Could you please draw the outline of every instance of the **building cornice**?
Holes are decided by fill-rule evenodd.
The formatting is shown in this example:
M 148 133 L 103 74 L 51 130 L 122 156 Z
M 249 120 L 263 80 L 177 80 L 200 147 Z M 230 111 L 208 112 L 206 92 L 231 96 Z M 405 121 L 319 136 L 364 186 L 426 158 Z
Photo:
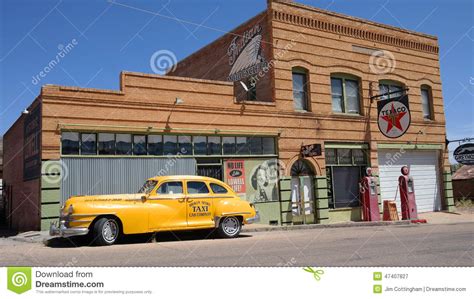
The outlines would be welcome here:
M 397 47 L 400 47 L 435 54 L 439 54 L 439 47 L 434 44 L 422 42 L 412 39 L 403 38 L 388 34 L 385 34 L 371 30 L 359 28 L 352 26 L 341 25 L 314 17 L 311 18 L 274 8 L 272 11 L 273 20 L 285 23 L 342 35 L 368 41 L 386 44 Z M 394 27 L 380 24 L 332 13 L 298 4 L 291 3 L 286 5 L 294 6 L 297 8 L 304 8 L 316 12 L 334 16 L 347 18 L 353 21 L 365 23 L 386 29 L 399 31 L 406 34 L 418 36 L 427 39 L 432 39 L 435 44 L 437 39 L 431 36 L 412 32 Z

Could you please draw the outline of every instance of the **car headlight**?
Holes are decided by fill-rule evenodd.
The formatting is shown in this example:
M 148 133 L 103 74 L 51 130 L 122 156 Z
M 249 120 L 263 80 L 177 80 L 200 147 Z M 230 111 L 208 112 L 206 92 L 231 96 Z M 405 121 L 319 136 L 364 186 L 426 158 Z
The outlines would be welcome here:
M 72 204 L 68 207 L 67 211 L 65 208 L 63 208 L 61 213 L 62 217 L 66 217 L 72 214 L 73 212 L 73 206 Z

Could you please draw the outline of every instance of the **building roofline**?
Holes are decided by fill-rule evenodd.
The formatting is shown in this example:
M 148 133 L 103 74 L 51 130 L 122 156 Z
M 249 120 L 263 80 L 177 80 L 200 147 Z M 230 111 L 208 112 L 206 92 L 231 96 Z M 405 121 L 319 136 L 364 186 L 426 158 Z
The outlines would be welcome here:
M 128 75 L 137 77 L 158 79 L 165 80 L 172 80 L 186 82 L 191 82 L 208 84 L 229 86 L 229 87 L 233 86 L 233 82 L 215 80 L 203 79 L 185 77 L 162 75 L 138 72 L 125 71 L 120 72 L 120 89 L 116 90 L 110 89 L 90 88 L 77 86 L 70 86 L 51 84 L 47 84 L 42 86 L 42 92 L 47 98 L 48 94 L 47 92 L 49 88 L 61 91 L 67 91 L 84 92 L 104 94 L 120 95 L 124 95 L 125 93 L 124 89 L 125 87 L 124 77 Z
M 320 13 L 335 17 L 337 17 L 353 21 L 356 21 L 379 27 L 386 29 L 393 30 L 408 34 L 416 35 L 437 41 L 438 37 L 436 36 L 411 30 L 376 22 L 361 18 L 347 15 L 307 5 L 291 1 L 287 1 L 271 0 L 279 4 L 291 6 L 302 9 L 306 10 Z
M 177 62 L 171 69 L 175 66 L 179 66 L 179 63 L 181 63 L 197 55 L 202 51 L 210 47 L 214 44 L 220 40 L 224 38 L 229 34 L 232 34 L 237 36 L 238 35 L 232 32 L 236 32 L 239 28 L 244 27 L 249 23 L 253 21 L 256 18 L 260 16 L 266 15 L 268 11 L 268 8 L 253 16 L 244 22 L 235 27 L 202 47 L 193 52 Z M 169 70 L 166 74 L 167 77 L 169 72 Z
M 141 77 L 156 78 L 166 80 L 174 80 L 187 82 L 191 82 L 202 83 L 218 85 L 233 86 L 232 82 L 217 80 L 204 79 L 188 77 L 177 76 L 167 75 L 162 75 L 145 73 L 137 72 L 126 71 L 122 71 L 122 73 L 120 74 Z
M 22 113 L 12 124 L 5 132 L 1 135 L 4 140 L 4 138 L 3 137 L 7 136 L 13 128 L 25 115 Z M 29 109 L 33 106 L 34 106 L 37 101 L 41 101 L 42 97 L 42 94 L 40 94 L 30 103 L 26 109 L 28 110 Z

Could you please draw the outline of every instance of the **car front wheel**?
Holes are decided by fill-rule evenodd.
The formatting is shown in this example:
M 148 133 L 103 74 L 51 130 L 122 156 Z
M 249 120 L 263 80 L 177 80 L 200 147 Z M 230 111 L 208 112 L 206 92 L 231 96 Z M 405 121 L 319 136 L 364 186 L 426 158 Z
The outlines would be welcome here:
M 228 238 L 232 238 L 237 237 L 240 233 L 242 226 L 242 224 L 238 217 L 230 216 L 232 217 L 226 217 L 221 220 L 219 224 L 218 231 L 218 232 L 221 237 Z
M 118 223 L 115 219 L 111 218 L 101 218 L 94 224 L 93 233 L 94 242 L 96 245 L 103 246 L 110 245 L 114 244 L 117 240 L 119 236 L 120 232 L 120 227 Z

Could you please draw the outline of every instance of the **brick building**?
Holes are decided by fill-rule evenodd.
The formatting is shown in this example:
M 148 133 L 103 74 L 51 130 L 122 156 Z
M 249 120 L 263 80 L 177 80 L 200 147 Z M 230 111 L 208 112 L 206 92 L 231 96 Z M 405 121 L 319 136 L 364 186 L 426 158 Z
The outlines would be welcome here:
M 458 201 L 465 200 L 474 200 L 474 165 L 463 165 L 453 174 L 452 179 L 453 191 L 453 195 L 454 199 Z
M 229 183 L 244 199 L 254 202 L 262 216 L 262 223 L 278 224 L 323 223 L 360 219 L 360 205 L 358 197 L 358 182 L 366 167 L 371 166 L 380 179 L 379 201 L 396 198 L 399 170 L 402 165 L 409 165 L 414 178 L 419 211 L 453 210 L 451 177 L 445 142 L 446 133 L 439 64 L 437 37 L 355 18 L 283 0 L 268 1 L 268 9 L 181 61 L 165 76 L 126 72 L 120 74 L 120 91 L 46 85 L 28 109 L 29 113 L 20 117 L 4 136 L 5 155 L 4 180 L 10 191 L 7 199 L 11 226 L 21 230 L 46 228 L 49 222 L 57 218 L 60 204 L 72 194 L 85 194 L 135 192 L 146 177 L 158 174 L 196 174 L 217 177 Z M 393 128 L 379 128 L 378 101 L 371 96 L 385 94 L 382 99 L 407 95 L 411 120 L 403 124 L 405 133 L 399 137 L 382 134 L 381 130 L 396 132 Z M 313 144 L 312 155 L 301 155 L 301 147 Z

